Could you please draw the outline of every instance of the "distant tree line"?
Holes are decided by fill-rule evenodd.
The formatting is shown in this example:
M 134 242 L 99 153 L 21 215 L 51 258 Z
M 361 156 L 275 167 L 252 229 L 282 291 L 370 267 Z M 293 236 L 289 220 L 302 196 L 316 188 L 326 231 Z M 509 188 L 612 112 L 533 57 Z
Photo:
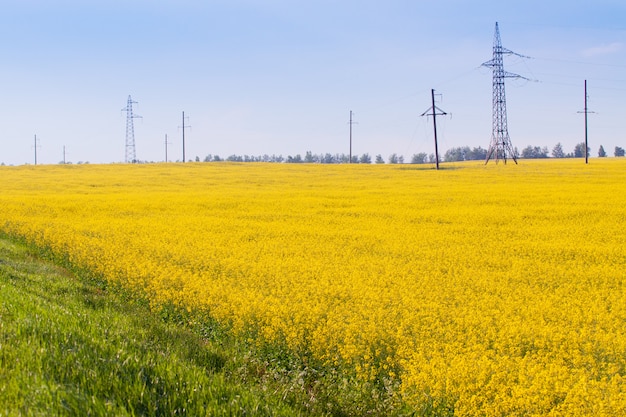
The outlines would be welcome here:
M 312 163 L 335 164 L 352 162 L 353 163 L 372 163 L 372 157 L 367 153 L 360 156 L 356 155 L 352 155 L 352 159 L 350 162 L 350 156 L 345 154 L 314 154 L 308 150 L 303 158 L 301 154 L 291 155 L 284 157 L 281 155 L 264 155 L 260 156 L 238 155 L 233 154 L 223 159 L 217 155 L 209 155 L 204 158 L 204 162 L 218 162 L 222 161 L 237 162 L 258 162 L 289 163 Z
M 585 156 L 584 149 L 584 143 L 577 144 L 572 152 L 566 153 L 562 147 L 561 143 L 557 143 L 550 153 L 547 147 L 531 146 L 529 145 L 520 152 L 516 147 L 514 151 L 516 158 L 531 159 L 540 159 L 552 157 L 555 158 L 576 158 Z M 485 160 L 488 152 L 486 149 L 479 147 L 471 148 L 468 146 L 451 148 L 444 153 L 444 162 L 450 162 L 474 160 Z M 601 145 L 597 156 L 603 157 L 607 155 L 604 149 Z M 615 156 L 624 156 L 618 154 L 618 147 L 616 147 L 616 152 Z M 588 148 L 589 156 L 592 151 Z
M 369 164 L 373 163 L 380 164 L 388 163 L 393 164 L 401 164 L 405 163 L 404 156 L 394 153 L 389 156 L 386 162 L 380 153 L 374 157 L 367 153 L 360 155 L 348 155 L 343 153 L 330 154 L 332 153 L 315 154 L 308 150 L 303 157 L 301 154 L 291 155 L 284 157 L 281 155 L 264 155 L 260 156 L 240 155 L 233 154 L 225 158 L 215 155 L 209 154 L 204 158 L 203 162 L 219 162 L 223 161 L 236 162 L 261 162 L 284 163 L 309 163 L 332 164 L 358 163 L 363 164 Z M 434 154 L 419 153 L 414 155 L 411 160 L 411 164 L 417 164 L 434 163 L 435 159 Z M 200 158 L 196 157 L 195 161 L 199 162 Z
M 575 145 L 573 152 L 567 153 L 566 154 L 564 150 L 560 142 L 553 147 L 550 155 L 554 158 L 579 158 L 585 156 L 585 146 L 584 142 L 579 143 Z M 588 146 L 587 150 L 587 154 L 591 156 L 591 150 Z M 547 148 L 543 148 L 546 150 L 547 152 Z
M 561 144 L 558 142 L 552 150 L 552 158 L 560 158 L 585 157 L 585 143 L 580 143 L 576 145 L 572 153 L 566 153 L 564 152 Z M 623 147 L 616 146 L 614 150 L 614 157 L 621 157 L 625 156 L 625 151 Z M 597 154 L 598 157 L 607 157 L 607 153 L 602 145 L 600 145 Z M 588 146 L 587 150 L 587 154 L 591 156 L 591 150 Z
M 576 144 L 572 152 L 565 152 L 561 143 L 557 143 L 550 152 L 547 147 L 532 146 L 528 146 L 520 151 L 516 148 L 513 150 L 517 158 L 529 159 L 556 158 L 580 158 L 585 156 L 584 150 L 586 145 L 583 143 Z M 452 162 L 474 160 L 485 160 L 487 155 L 487 150 L 480 147 L 470 148 L 468 145 L 463 147 L 455 147 L 446 151 L 443 158 L 443 162 Z M 616 146 L 614 152 L 614 156 L 619 157 L 624 157 L 626 153 L 623 147 Z M 601 144 L 596 155 L 599 157 L 606 157 L 607 153 Z M 587 151 L 589 156 L 591 155 L 591 149 L 588 147 Z
M 342 164 L 349 163 L 369 164 L 373 163 L 378 164 L 402 164 L 406 163 L 415 164 L 432 164 L 436 163 L 434 154 L 421 153 L 413 154 L 409 161 L 405 161 L 404 156 L 393 153 L 385 159 L 380 153 L 373 157 L 367 153 L 360 155 L 352 155 L 351 161 L 349 155 L 342 153 L 323 153 L 317 154 L 307 151 L 304 156 L 300 154 L 284 156 L 274 154 L 270 155 L 266 154 L 257 156 L 251 155 L 239 155 L 233 154 L 225 158 L 218 155 L 209 154 L 202 160 L 198 155 L 193 159 L 197 162 L 220 162 L 224 161 L 237 162 L 296 163 Z M 579 158 L 584 157 L 584 143 L 580 143 L 575 146 L 572 152 L 565 152 L 561 143 L 557 143 L 549 153 L 548 147 L 528 146 L 520 152 L 515 147 L 514 151 L 516 158 L 530 159 L 553 158 Z M 489 151 L 481 147 L 462 146 L 449 149 L 444 153 L 443 158 L 440 157 L 440 162 L 452 162 L 478 160 L 485 160 Z M 618 157 L 626 157 L 626 149 L 615 145 L 613 156 Z M 597 153 L 597 157 L 606 157 L 609 155 L 601 144 Z M 89 164 L 89 161 L 79 161 L 75 164 Z M 155 161 L 139 161 L 135 163 L 154 163 Z M 59 161 L 59 164 L 72 164 L 72 162 Z M 588 147 L 588 155 L 591 156 L 591 149 Z M 5 162 L 0 162 L 0 166 L 4 166 Z
M 300 154 L 284 156 L 274 154 L 270 155 L 266 154 L 257 156 L 249 155 L 233 155 L 223 158 L 218 155 L 209 154 L 202 161 L 207 162 L 219 162 L 223 161 L 238 162 L 301 163 L 340 164 L 348 163 L 374 164 L 405 164 L 405 157 L 394 152 L 386 159 L 380 154 L 373 157 L 367 153 L 360 155 L 352 155 L 351 160 L 349 155 L 342 153 L 323 153 L 317 154 L 307 151 L 304 156 Z M 516 147 L 514 151 L 516 158 L 528 159 L 557 158 L 580 158 L 585 156 L 583 143 L 576 144 L 572 152 L 565 152 L 561 143 L 558 142 L 549 153 L 548 147 L 528 146 L 520 152 Z M 443 158 L 440 157 L 440 162 L 452 162 L 478 160 L 486 160 L 488 150 L 481 147 L 462 146 L 449 149 L 444 153 Z M 413 164 L 435 164 L 435 155 L 422 152 L 413 155 L 408 163 Z M 619 146 L 615 146 L 613 156 L 622 157 L 626 156 L 626 150 Z M 606 157 L 609 155 L 601 144 L 597 153 L 597 157 Z M 149 163 L 155 161 L 135 161 L 139 163 Z M 76 164 L 88 164 L 89 162 L 80 161 Z M 194 160 L 200 162 L 200 157 L 196 156 Z M 58 164 L 72 164 L 72 162 L 62 162 Z M 591 149 L 587 148 L 588 154 L 591 157 Z M 5 165 L 2 161 L 1 165 Z
M 455 162 L 459 161 L 480 160 L 485 160 L 487 156 L 487 150 L 480 147 L 475 148 L 471 149 L 468 145 L 463 147 L 455 147 L 450 149 L 446 151 L 443 158 L 444 162 Z
M 239 155 L 233 154 L 225 158 L 211 154 L 207 155 L 202 161 L 207 162 L 255 162 L 278 163 L 302 163 L 341 164 L 350 163 L 369 164 L 373 163 L 378 164 L 406 164 L 404 156 L 393 153 L 386 159 L 379 153 L 373 157 L 367 153 L 350 156 L 344 153 L 325 153 L 315 154 L 308 150 L 304 156 L 300 154 L 286 156 L 274 154 L 270 155 L 266 154 L 257 156 L 249 155 Z M 584 143 L 580 143 L 575 146 L 572 152 L 566 153 L 563 149 L 561 143 L 557 143 L 549 154 L 548 147 L 528 146 L 520 153 L 516 147 L 514 151 L 517 158 L 529 159 L 554 158 L 577 158 L 584 157 Z M 481 147 L 474 147 L 464 146 L 462 147 L 454 147 L 446 151 L 440 162 L 452 162 L 478 160 L 486 160 L 488 150 Z M 435 164 L 435 154 L 422 153 L 413 154 L 408 164 Z M 626 156 L 624 148 L 616 146 L 614 152 L 614 156 L 619 157 Z M 601 145 L 598 151 L 598 157 L 606 157 L 607 153 Z M 201 162 L 200 157 L 196 156 L 194 161 Z M 591 155 L 591 151 L 588 147 L 588 155 Z M 146 161 L 137 161 L 142 164 Z
M 299 154 L 285 156 L 272 154 L 272 155 L 265 154 L 260 156 L 242 155 L 233 154 L 225 158 L 210 154 L 204 158 L 203 162 L 219 162 L 223 161 L 236 162 L 256 162 L 339 164 L 352 163 L 369 164 L 373 163 L 380 164 L 406 164 L 404 156 L 393 153 L 386 159 L 380 154 L 373 157 L 367 153 L 350 156 L 344 153 L 324 153 L 316 154 L 308 150 L 303 156 Z M 521 152 L 516 148 L 514 149 L 515 157 L 525 159 L 562 158 L 577 158 L 584 157 L 584 143 L 578 143 L 571 152 L 566 153 L 561 143 L 557 143 L 550 152 L 548 147 L 530 146 L 525 147 Z M 448 149 L 440 160 L 444 162 L 452 162 L 478 160 L 486 160 L 488 150 L 481 147 L 462 146 Z M 435 155 L 421 152 L 413 155 L 408 163 L 413 164 L 422 164 L 435 163 Z M 619 157 L 625 156 L 626 152 L 624 148 L 616 146 L 614 152 L 614 156 Z M 606 157 L 607 153 L 601 144 L 597 153 L 598 157 Z M 200 163 L 200 158 L 196 156 L 195 161 Z M 591 155 L 591 149 L 588 147 L 588 155 Z

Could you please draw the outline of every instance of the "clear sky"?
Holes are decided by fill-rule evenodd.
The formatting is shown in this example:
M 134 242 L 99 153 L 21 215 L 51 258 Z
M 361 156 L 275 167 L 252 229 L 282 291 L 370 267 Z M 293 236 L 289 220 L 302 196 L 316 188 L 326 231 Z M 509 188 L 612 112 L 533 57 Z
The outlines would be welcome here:
M 171 160 L 182 159 L 182 111 L 187 115 L 186 158 L 238 155 L 329 153 L 349 153 L 349 111 L 354 111 L 353 154 L 403 154 L 408 161 L 414 153 L 434 151 L 431 119 L 419 116 L 431 106 L 431 88 L 437 91 L 437 105 L 452 116 L 437 118 L 440 150 L 463 145 L 488 147 L 491 135 L 491 70 L 480 65 L 491 59 L 495 21 L 499 22 L 503 47 L 532 58 L 505 57 L 505 70 L 537 81 L 506 79 L 509 134 L 514 147 L 562 145 L 567 153 L 584 138 L 584 79 L 588 80 L 589 111 L 589 143 L 594 157 L 601 144 L 611 156 L 615 146 L 626 147 L 626 4 L 623 0 L 509 1 L 305 0 L 3 0 L 0 16 L 0 161 L 9 164 L 34 163 L 34 135 L 38 137 L 38 162 L 55 164 L 62 160 L 65 146 L 67 161 L 101 163 L 125 161 L 126 103 L 129 94 L 136 103 L 135 136 L 137 157 L 141 160 L 162 161 L 165 157 L 165 134 L 169 140 L 168 155 Z

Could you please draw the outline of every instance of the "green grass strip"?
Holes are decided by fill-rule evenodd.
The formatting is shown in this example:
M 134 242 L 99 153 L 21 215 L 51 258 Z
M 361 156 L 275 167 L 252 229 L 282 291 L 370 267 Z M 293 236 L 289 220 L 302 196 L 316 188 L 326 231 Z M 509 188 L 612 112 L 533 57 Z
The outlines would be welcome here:
M 185 328 L 157 317 L 140 303 L 129 302 L 114 291 L 104 290 L 96 283 L 81 279 L 63 269 L 32 255 L 28 247 L 14 241 L 0 238 L 0 416 L 38 415 L 53 416 L 78 415 L 105 416 L 164 416 L 303 415 L 302 411 L 285 402 L 281 394 L 233 380 L 226 370 L 230 352 L 218 343 L 205 339 Z

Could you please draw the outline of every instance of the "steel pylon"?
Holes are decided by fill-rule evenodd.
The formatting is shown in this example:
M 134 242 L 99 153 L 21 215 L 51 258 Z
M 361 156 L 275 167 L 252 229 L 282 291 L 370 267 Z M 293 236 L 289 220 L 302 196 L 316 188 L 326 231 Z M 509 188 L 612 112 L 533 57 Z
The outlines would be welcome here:
M 138 103 L 131 99 L 131 97 L 129 94 L 126 108 L 122 109 L 122 111 L 126 111 L 127 117 L 126 124 L 125 161 L 127 163 L 134 163 L 138 162 L 136 155 L 136 150 L 134 134 L 134 118 L 141 118 L 141 116 L 134 114 L 132 105 Z
M 505 78 L 526 78 L 517 74 L 509 73 L 504 70 L 503 59 L 503 55 L 516 55 L 522 57 L 526 57 L 502 47 L 498 23 L 496 21 L 495 29 L 492 60 L 483 63 L 482 66 L 493 68 L 492 86 L 493 90 L 492 105 L 493 112 L 492 119 L 492 135 L 490 144 L 485 162 L 486 165 L 490 159 L 494 159 L 497 164 L 500 159 L 506 164 L 507 159 L 512 159 L 517 165 L 517 157 L 513 148 L 508 131 L 505 89 Z

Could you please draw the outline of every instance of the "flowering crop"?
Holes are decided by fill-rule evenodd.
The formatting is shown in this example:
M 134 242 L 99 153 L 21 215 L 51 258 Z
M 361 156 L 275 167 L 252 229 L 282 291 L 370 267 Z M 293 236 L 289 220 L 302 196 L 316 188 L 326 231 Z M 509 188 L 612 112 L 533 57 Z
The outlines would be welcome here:
M 583 163 L 579 160 L 521 161 L 519 165 L 456 164 L 437 171 L 413 165 L 190 164 L 0 167 L 0 230 L 21 236 L 107 278 L 147 294 L 154 306 L 169 303 L 207 312 L 240 333 L 254 336 L 257 343 L 281 344 L 296 352 L 303 352 L 325 366 L 353 373 L 363 381 L 396 381 L 404 401 L 417 409 L 454 410 L 456 415 L 510 416 L 515 415 L 626 415 L 626 161 L 610 158 Z

